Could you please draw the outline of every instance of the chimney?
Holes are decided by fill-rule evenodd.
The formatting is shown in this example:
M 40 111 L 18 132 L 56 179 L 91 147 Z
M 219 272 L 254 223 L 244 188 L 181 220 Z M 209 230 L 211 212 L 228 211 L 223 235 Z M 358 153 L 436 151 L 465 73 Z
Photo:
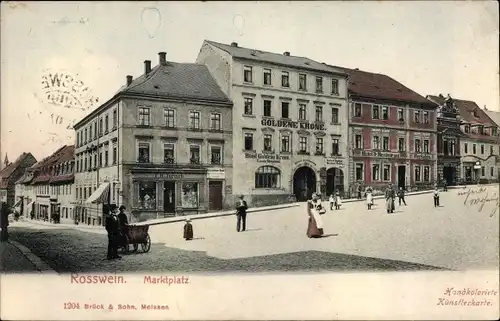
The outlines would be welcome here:
M 355 68 L 354 70 L 359 71 L 359 68 Z
M 238 47 L 238 43 L 236 42 L 232 42 L 231 45 L 233 47 Z
M 145 74 L 148 75 L 150 73 L 151 69 L 151 61 L 149 60 L 145 60 L 144 62 Z
M 132 84 L 133 76 L 129 75 L 126 76 L 127 81 L 126 82 L 127 86 L 130 86 L 131 82 Z
M 159 52 L 159 64 L 164 66 L 165 64 L 166 66 L 166 52 Z
M 282 54 L 285 56 L 290 56 L 290 52 L 286 51 Z

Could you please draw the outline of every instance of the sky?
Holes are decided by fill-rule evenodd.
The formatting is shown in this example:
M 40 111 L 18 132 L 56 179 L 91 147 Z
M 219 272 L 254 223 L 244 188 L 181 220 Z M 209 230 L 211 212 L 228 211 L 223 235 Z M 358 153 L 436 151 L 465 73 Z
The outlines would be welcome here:
M 491 110 L 500 110 L 499 96 L 498 5 L 495 1 L 445 1 L 425 2 L 421 1 L 315 2 L 54 2 L 1 3 L 1 162 L 8 155 L 11 162 L 23 152 L 30 152 L 39 160 L 49 155 L 64 144 L 74 144 L 74 132 L 67 128 L 114 95 L 126 80 L 126 75 L 139 76 L 143 71 L 143 60 L 152 60 L 154 66 L 158 61 L 158 52 L 167 51 L 167 60 L 178 62 L 195 62 L 204 39 L 226 43 L 237 42 L 240 46 L 278 53 L 287 52 L 330 64 L 386 74 L 422 95 L 444 93 L 456 98 L 471 100 Z M 79 108 L 65 108 L 48 103 L 42 77 L 57 74 L 71 75 L 87 98 L 97 98 Z M 81 95 L 74 98 L 82 101 Z

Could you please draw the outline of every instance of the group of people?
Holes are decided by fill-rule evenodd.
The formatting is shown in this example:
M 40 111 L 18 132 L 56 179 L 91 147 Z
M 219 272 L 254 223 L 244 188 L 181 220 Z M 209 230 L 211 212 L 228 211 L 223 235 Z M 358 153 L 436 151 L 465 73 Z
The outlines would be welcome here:
M 121 259 L 121 256 L 118 255 L 118 249 L 123 243 L 123 241 L 128 232 L 128 219 L 125 211 L 126 209 L 124 205 L 120 206 L 117 213 L 117 205 L 111 205 L 107 216 L 105 222 L 105 227 L 108 234 L 108 245 L 107 258 L 108 260 L 117 259 Z

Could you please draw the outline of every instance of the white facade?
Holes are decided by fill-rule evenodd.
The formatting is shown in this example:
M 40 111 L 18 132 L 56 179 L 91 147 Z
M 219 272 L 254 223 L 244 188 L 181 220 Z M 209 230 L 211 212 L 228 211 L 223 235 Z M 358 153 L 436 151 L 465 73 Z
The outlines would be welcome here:
M 498 176 L 498 160 L 500 153 L 500 146 L 495 142 L 484 139 L 482 140 L 464 137 L 460 140 L 461 156 L 461 166 L 460 164 L 461 177 L 468 181 L 468 180 L 475 181 L 479 179 L 496 180 Z

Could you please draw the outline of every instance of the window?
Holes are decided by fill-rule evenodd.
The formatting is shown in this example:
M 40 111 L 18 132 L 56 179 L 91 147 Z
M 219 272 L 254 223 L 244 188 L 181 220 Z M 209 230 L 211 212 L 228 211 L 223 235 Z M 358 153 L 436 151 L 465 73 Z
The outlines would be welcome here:
M 175 117 L 175 110 L 165 108 L 164 111 L 164 122 L 166 127 L 169 128 L 173 128 L 176 126 Z
M 423 111 L 424 124 L 429 124 L 429 112 L 425 111 L 424 113 Z M 425 177 L 425 174 L 424 175 Z
M 140 142 L 138 148 L 138 162 L 141 163 L 149 163 L 150 161 L 150 143 Z
M 244 82 L 248 83 L 252 83 L 252 67 L 250 66 L 244 66 Z
M 264 100 L 263 103 L 263 116 L 267 117 L 271 117 L 272 115 L 272 111 L 271 113 L 272 107 L 272 101 L 270 100 Z
M 184 208 L 198 208 L 199 200 L 199 187 L 198 183 L 193 182 L 193 183 L 189 182 L 191 183 L 183 183 L 182 185 L 181 206 Z
M 424 166 L 423 179 L 425 182 L 429 182 L 430 180 L 430 167 L 428 166 Z
M 190 129 L 200 129 L 200 113 L 196 111 L 190 111 L 189 114 L 189 125 Z
M 114 130 L 117 126 L 117 110 L 115 110 L 117 109 L 113 110 L 113 114 L 112 118 L 113 116 L 112 122 L 113 120 L 113 128 Z
M 415 111 L 414 114 L 414 122 L 416 123 L 420 123 L 420 111 Z
M 398 119 L 400 122 L 404 122 L 404 112 L 403 108 L 398 108 Z
M 385 137 L 385 136 L 383 137 L 382 146 L 383 150 L 388 151 L 389 149 L 389 137 Z
M 301 136 L 303 137 L 299 137 L 299 152 L 302 153 L 307 153 L 308 144 L 308 140 L 307 137 Z
M 380 118 L 379 111 L 379 106 L 377 105 L 373 105 L 372 110 L 372 119 L 378 119 Z
M 88 165 L 87 158 L 85 155 L 84 162 L 85 167 L 84 170 L 88 170 L 89 169 Z
M 339 95 L 339 83 L 337 79 L 332 79 L 332 86 L 331 90 L 332 89 L 331 93 L 334 95 Z
M 473 144 L 472 146 L 473 148 L 472 147 L 473 154 L 476 154 L 476 144 Z
M 317 137 L 316 140 L 316 154 L 324 154 L 324 147 L 323 138 L 319 137 Z
M 334 138 L 333 140 L 332 138 L 332 156 L 340 156 L 339 139 Z
M 281 152 L 290 152 L 290 136 L 286 135 L 283 135 L 281 138 Z
M 323 110 L 322 106 L 316 106 L 315 109 L 315 121 L 318 122 L 322 122 L 323 120 Z
M 88 140 L 87 135 L 87 128 L 85 128 L 84 132 L 84 136 L 85 138 L 84 143 L 87 143 Z
M 399 139 L 398 137 L 398 151 L 400 152 L 404 152 L 405 150 L 405 138 L 400 137 Z
M 319 93 L 323 93 L 323 78 L 318 76 L 316 78 L 316 92 Z
M 200 164 L 200 146 L 196 145 L 191 145 L 190 148 L 190 164 Z
M 494 167 L 490 167 L 490 176 L 492 176 L 493 178 L 494 174 Z
M 298 115 L 299 120 L 306 120 L 307 118 L 307 109 L 306 104 L 299 104 L 299 117 Z
M 335 107 L 332 107 L 332 118 L 331 120 L 332 124 L 339 124 L 339 109 Z
M 485 176 L 485 168 L 483 165 L 481 168 L 481 176 Z
M 305 90 L 303 91 L 307 90 L 306 86 L 307 82 L 307 78 L 306 74 L 299 74 L 299 90 Z
M 454 139 L 450 139 L 449 142 L 450 143 L 449 146 L 449 154 L 452 155 L 456 155 L 456 140 Z
M 282 109 L 282 118 L 288 119 L 289 117 L 289 103 L 287 102 L 283 102 L 281 103 Z
M 430 152 L 429 149 L 429 140 L 424 140 L 423 143 L 423 149 L 424 153 L 428 153 Z
M 253 99 L 248 97 L 245 97 L 244 100 L 244 114 L 247 115 L 253 115 Z
M 164 144 L 164 163 L 169 164 L 174 164 L 175 162 L 175 145 L 170 143 L 166 143 L 168 144 Z
M 109 162 L 109 152 L 107 148 L 106 148 L 104 152 L 104 166 L 108 166 Z
M 420 167 L 419 165 L 415 165 L 414 170 L 414 178 L 415 182 L 420 182 L 421 180 L 421 174 Z
M 372 142 L 373 144 L 372 149 L 380 149 L 380 143 L 379 136 L 373 136 Z
M 259 167 L 255 173 L 255 188 L 276 188 L 280 186 L 280 170 L 272 166 L 263 166 Z
M 263 72 L 264 80 L 263 78 L 264 84 L 265 85 L 271 85 L 271 69 L 264 69 L 264 74 Z
M 470 125 L 466 125 L 464 129 L 465 133 L 470 133 Z
M 94 139 L 96 139 L 98 135 L 98 133 L 97 120 L 94 124 Z M 89 130 L 89 140 L 92 134 L 91 130 L 90 132 Z
M 219 146 L 211 146 L 211 155 L 210 160 L 211 158 L 211 164 L 215 164 L 219 165 L 222 164 L 222 148 Z
M 492 135 L 493 136 L 497 136 L 498 134 L 498 129 L 499 128 L 495 127 L 491 129 Z
M 415 152 L 420 153 L 421 151 L 421 140 L 419 139 L 415 139 Z
M 105 133 L 108 133 L 109 131 L 109 118 L 107 114 L 105 117 Z
M 138 207 L 142 209 L 156 209 L 156 182 L 139 182 L 138 185 L 139 190 L 138 197 Z
M 481 154 L 484 154 L 485 150 L 484 145 L 482 145 L 480 146 Z
M 380 179 L 380 165 L 378 164 L 373 164 L 372 167 L 372 181 L 379 181 Z
M 468 147 L 467 143 L 464 143 L 464 153 L 468 153 Z
M 358 149 L 362 149 L 362 135 L 355 135 L 355 148 Z
M 268 134 L 265 134 L 264 137 L 264 151 L 271 151 L 272 149 L 272 135 Z
M 382 109 L 382 116 L 383 120 L 388 120 L 389 118 L 389 110 L 388 106 L 383 106 Z
M 361 110 L 361 104 L 359 103 L 355 103 L 354 106 L 354 117 L 361 117 L 362 113 Z
M 101 117 L 99 120 L 99 135 L 102 135 L 103 133 L 103 120 Z
M 282 87 L 290 88 L 288 87 L 290 87 L 289 82 L 289 73 L 285 71 L 282 71 L 281 81 L 282 85 Z
M 391 177 L 390 173 L 391 169 L 391 165 L 389 164 L 384 164 L 383 167 L 383 181 L 390 181 L 390 177 Z
M 478 129 L 478 131 L 480 135 L 484 135 L 484 127 L 483 126 L 479 126 Z
M 96 168 L 97 168 L 98 163 L 97 162 L 98 159 L 97 158 L 98 156 L 96 152 L 94 155 L 94 160 L 93 167 Z
M 490 145 L 490 155 L 493 155 L 494 153 L 494 149 L 492 145 Z
M 113 164 L 116 164 L 117 162 L 117 146 L 115 143 L 113 146 L 113 161 L 112 159 Z
M 355 168 L 355 180 L 358 181 L 364 181 L 364 177 L 363 164 L 361 163 L 356 163 Z
M 139 107 L 139 125 L 148 126 L 150 126 L 151 122 L 150 115 L 150 108 L 144 107 Z M 101 125 L 100 128 L 102 127 Z
M 222 129 L 221 124 L 221 114 L 219 113 L 212 113 L 210 117 L 210 129 L 213 130 L 219 131 Z
M 254 150 L 253 149 L 253 134 L 251 133 L 245 133 L 244 137 L 244 149 L 248 151 Z

